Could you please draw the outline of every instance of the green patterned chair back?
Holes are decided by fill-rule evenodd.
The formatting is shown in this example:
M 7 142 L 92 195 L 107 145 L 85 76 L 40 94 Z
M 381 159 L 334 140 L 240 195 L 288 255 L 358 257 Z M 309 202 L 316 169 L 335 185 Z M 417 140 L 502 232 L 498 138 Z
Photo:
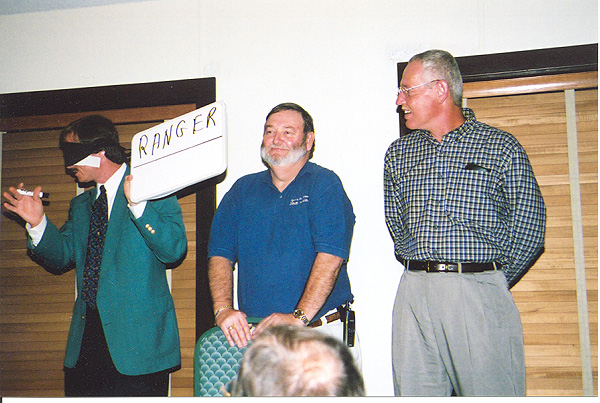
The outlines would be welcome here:
M 227 385 L 237 374 L 246 347 L 241 349 L 236 346 L 231 347 L 220 328 L 215 326 L 204 333 L 199 339 L 195 347 L 194 366 L 194 396 L 224 396 L 222 391 Z M 247 318 L 249 323 L 255 324 L 260 322 L 260 318 Z

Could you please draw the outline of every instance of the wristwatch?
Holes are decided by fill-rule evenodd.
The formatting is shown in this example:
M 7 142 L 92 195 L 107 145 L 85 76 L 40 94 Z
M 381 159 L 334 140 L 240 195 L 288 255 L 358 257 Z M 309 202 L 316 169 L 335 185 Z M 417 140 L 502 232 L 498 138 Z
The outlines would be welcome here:
M 306 326 L 308 325 L 310 321 L 304 313 L 302 309 L 295 309 L 293 313 L 293 316 L 296 318 L 301 320 L 304 324 Z

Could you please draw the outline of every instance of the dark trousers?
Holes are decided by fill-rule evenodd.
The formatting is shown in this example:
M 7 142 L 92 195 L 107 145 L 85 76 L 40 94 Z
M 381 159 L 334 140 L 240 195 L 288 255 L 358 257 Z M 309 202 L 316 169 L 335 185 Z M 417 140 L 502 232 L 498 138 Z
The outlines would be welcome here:
M 82 396 L 112 397 L 139 396 L 168 396 L 169 371 L 164 371 L 147 375 L 131 376 L 121 374 L 114 365 L 109 352 L 98 311 L 87 307 L 86 322 L 80 354 L 77 363 L 74 368 L 64 368 L 65 374 L 65 396 L 69 397 Z

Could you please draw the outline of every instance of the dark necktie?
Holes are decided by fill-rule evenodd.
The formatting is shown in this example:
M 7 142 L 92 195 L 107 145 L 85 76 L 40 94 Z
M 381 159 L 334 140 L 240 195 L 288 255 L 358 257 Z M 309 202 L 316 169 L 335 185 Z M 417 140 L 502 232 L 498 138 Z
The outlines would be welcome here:
M 98 287 L 98 282 L 105 238 L 108 224 L 108 205 L 105 187 L 103 185 L 99 188 L 101 193 L 92 206 L 92 211 L 89 232 L 86 261 L 83 282 L 82 297 L 90 307 L 96 309 L 96 298 Z

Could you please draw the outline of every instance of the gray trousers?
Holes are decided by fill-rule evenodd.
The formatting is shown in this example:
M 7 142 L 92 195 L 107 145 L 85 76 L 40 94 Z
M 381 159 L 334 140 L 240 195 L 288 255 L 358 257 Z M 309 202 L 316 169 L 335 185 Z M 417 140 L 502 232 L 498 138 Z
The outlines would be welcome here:
M 520 316 L 502 271 L 467 274 L 405 271 L 400 282 L 393 311 L 392 342 L 392 354 L 395 396 L 449 396 L 453 390 L 460 396 L 524 396 L 526 390 L 523 334 Z

